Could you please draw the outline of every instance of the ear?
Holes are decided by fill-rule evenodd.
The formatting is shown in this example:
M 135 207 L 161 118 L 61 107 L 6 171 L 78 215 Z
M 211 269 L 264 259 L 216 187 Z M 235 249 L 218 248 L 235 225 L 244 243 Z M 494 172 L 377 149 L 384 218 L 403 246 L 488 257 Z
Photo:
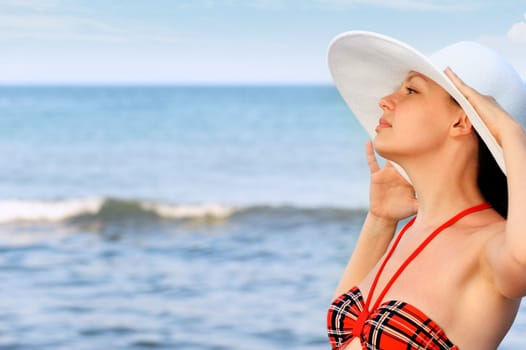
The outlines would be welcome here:
M 471 122 L 464 111 L 460 107 L 456 113 L 455 118 L 454 118 L 450 128 L 450 134 L 453 136 L 460 136 L 469 135 L 472 130 L 472 126 Z

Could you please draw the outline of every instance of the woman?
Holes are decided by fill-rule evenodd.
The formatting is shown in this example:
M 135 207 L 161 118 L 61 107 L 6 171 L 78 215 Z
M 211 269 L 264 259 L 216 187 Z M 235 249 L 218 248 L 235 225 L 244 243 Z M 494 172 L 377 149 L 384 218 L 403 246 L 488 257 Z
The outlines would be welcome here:
M 367 144 L 366 151 L 371 176 L 370 207 L 354 251 L 338 286 L 328 314 L 328 332 L 333 349 L 477 349 L 496 349 L 513 322 L 526 288 L 526 132 L 515 119 L 526 118 L 526 88 L 517 73 L 495 53 L 474 43 L 461 43 L 449 46 L 428 58 L 405 44 L 378 34 L 363 32 L 347 32 L 334 39 L 329 50 L 330 69 L 340 93 L 375 142 Z M 413 214 L 417 215 L 395 236 L 395 230 L 399 221 Z M 379 166 L 373 150 L 388 160 L 384 167 Z

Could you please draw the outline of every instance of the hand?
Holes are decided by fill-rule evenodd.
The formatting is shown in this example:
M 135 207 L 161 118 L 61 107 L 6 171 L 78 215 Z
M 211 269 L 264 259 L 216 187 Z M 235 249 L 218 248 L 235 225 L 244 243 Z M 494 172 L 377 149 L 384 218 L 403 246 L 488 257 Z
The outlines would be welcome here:
M 392 221 L 398 221 L 416 213 L 418 208 L 418 204 L 413 187 L 410 183 L 406 181 L 389 161 L 383 168 L 379 167 L 375 154 L 372 142 L 368 141 L 366 145 L 366 151 L 367 159 L 370 170 L 370 213 L 376 217 Z
M 502 147 L 502 139 L 503 129 L 506 125 L 517 124 L 508 113 L 502 109 L 493 97 L 480 94 L 479 92 L 466 84 L 448 67 L 444 72 L 474 108 L 498 143 Z

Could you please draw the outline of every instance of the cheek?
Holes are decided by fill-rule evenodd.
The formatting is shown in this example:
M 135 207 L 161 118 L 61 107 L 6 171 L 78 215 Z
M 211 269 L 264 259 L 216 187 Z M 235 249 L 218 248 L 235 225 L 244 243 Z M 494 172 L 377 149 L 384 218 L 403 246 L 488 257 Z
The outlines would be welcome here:
M 385 158 L 391 159 L 404 154 L 414 154 L 427 151 L 442 143 L 445 137 L 444 130 L 447 131 L 444 127 L 444 123 L 436 120 L 436 116 L 432 115 L 425 116 L 412 114 L 405 114 L 403 117 L 397 116 L 397 120 L 393 122 L 393 128 L 377 134 L 374 139 L 375 148 L 379 154 Z
M 400 105 L 394 117 L 395 131 L 401 133 L 409 133 L 408 137 L 417 137 L 421 134 L 432 134 L 437 131 L 447 129 L 448 127 L 447 114 L 450 112 L 440 109 L 433 108 L 428 104 L 420 104 L 417 106 L 412 106 Z

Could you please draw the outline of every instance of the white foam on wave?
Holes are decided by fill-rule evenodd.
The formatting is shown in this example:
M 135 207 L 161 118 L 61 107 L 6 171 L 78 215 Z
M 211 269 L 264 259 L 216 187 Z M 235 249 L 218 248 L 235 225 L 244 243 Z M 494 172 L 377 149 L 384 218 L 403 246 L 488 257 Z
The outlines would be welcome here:
M 264 212 L 289 213 L 307 210 L 313 212 L 309 215 L 319 212 L 327 214 L 336 213 L 340 210 L 348 211 L 348 208 L 314 207 L 267 205 L 260 204 L 237 206 L 212 203 L 174 204 L 151 201 L 104 198 L 77 198 L 52 201 L 32 200 L 0 200 L 0 224 L 19 222 L 47 222 L 54 223 L 68 220 L 77 217 L 92 216 L 96 219 L 110 220 L 114 218 L 118 220 L 139 216 L 143 213 L 152 213 L 163 219 L 183 220 L 215 219 L 220 220 L 227 219 L 233 215 L 254 209 L 260 209 Z
M 112 202 L 121 202 L 118 200 L 112 200 L 105 198 L 89 198 L 87 199 L 72 199 L 52 201 L 30 200 L 8 200 L 0 201 L 0 224 L 19 222 L 49 222 L 54 223 L 64 221 L 71 218 L 83 215 L 97 215 L 108 204 L 111 208 Z M 142 210 L 154 213 L 160 217 L 168 219 L 195 219 L 206 218 L 223 219 L 227 218 L 237 211 L 237 208 L 216 204 L 174 205 L 160 203 L 141 201 L 137 201 L 136 203 Z
M 99 198 L 92 198 L 90 199 L 76 199 L 53 201 L 37 201 L 15 200 L 8 200 L 0 201 L 0 223 L 4 223 L 24 221 L 59 222 L 78 215 L 87 214 L 94 214 L 98 213 L 106 200 Z
M 145 210 L 153 211 L 154 212 L 161 217 L 173 219 L 189 219 L 210 218 L 223 219 L 227 218 L 236 212 L 236 208 L 211 203 L 207 204 L 189 205 L 171 205 L 155 203 L 141 203 L 141 207 Z

